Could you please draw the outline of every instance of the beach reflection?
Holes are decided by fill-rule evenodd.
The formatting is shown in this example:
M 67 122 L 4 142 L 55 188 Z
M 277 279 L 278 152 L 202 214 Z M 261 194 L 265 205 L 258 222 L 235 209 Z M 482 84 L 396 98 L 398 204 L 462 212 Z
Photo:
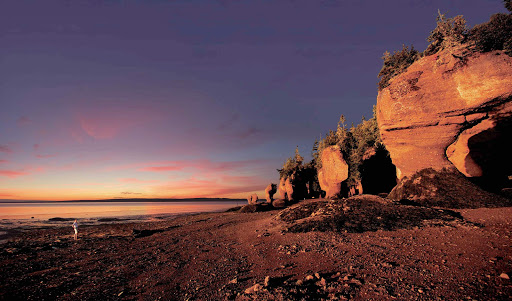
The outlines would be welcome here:
M 91 202 L 61 203 L 57 202 L 47 203 L 4 203 L 0 204 L 0 219 L 32 219 L 43 220 L 55 217 L 70 218 L 91 218 L 110 217 L 155 215 L 162 214 L 169 215 L 191 213 L 222 211 L 232 207 L 236 206 L 241 202 L 231 201 L 204 201 L 202 202 Z

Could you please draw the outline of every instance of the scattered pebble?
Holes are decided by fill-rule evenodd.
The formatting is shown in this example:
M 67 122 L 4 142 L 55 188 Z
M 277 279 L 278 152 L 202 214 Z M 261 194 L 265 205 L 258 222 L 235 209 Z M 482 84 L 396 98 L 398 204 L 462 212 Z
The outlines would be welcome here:
M 505 279 L 510 279 L 508 274 L 506 273 L 502 273 L 501 275 L 500 273 L 500 278 Z

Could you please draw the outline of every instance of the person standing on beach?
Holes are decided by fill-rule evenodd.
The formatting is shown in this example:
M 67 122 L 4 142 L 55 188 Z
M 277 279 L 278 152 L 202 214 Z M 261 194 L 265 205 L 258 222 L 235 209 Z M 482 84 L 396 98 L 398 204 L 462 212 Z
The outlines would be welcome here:
M 78 225 L 77 220 L 75 220 L 72 226 L 74 230 L 74 240 L 77 240 L 78 230 Z

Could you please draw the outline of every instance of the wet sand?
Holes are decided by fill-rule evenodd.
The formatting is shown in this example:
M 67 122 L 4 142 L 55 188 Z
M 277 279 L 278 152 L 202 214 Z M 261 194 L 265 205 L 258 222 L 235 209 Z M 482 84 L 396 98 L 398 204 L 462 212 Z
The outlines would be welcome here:
M 323 232 L 287 233 L 287 224 L 276 218 L 278 210 L 255 213 L 205 213 L 178 217 L 168 220 L 81 226 L 78 240 L 73 242 L 72 227 L 33 230 L 17 233 L 1 246 L 0 262 L 3 272 L 0 282 L 0 300 L 223 300 L 344 300 L 348 299 L 357 300 L 510 300 L 512 296 L 512 283 L 507 277 L 512 276 L 512 207 L 508 208 L 458 210 L 469 224 L 429 225 L 407 229 L 358 233 Z

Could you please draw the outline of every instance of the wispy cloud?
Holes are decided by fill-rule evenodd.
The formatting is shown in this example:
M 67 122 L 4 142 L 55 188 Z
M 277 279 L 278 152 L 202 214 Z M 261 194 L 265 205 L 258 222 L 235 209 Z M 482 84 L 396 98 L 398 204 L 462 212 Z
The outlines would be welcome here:
M 175 171 L 182 170 L 186 167 L 187 167 L 185 164 L 180 164 L 182 165 L 173 165 L 157 166 L 153 166 L 141 168 L 140 171 L 152 171 L 156 172 Z M 193 166 L 188 166 L 188 167 L 192 167 Z
M 18 177 L 19 176 L 28 175 L 29 173 L 23 171 L 7 170 L 0 170 L 0 175 L 12 178 Z
M 261 129 L 259 129 L 252 127 L 238 133 L 237 132 L 235 136 L 240 139 L 246 139 L 265 132 Z
M 8 161 L 6 160 L 0 160 L 0 163 L 8 163 Z
M 36 157 L 39 158 L 49 158 L 56 157 L 56 155 L 45 155 L 37 154 Z
M 265 160 L 252 160 L 234 161 L 230 161 L 216 162 L 208 160 L 191 160 L 189 161 L 174 161 L 162 162 L 148 163 L 149 166 L 142 167 L 138 170 L 143 171 L 157 172 L 176 171 L 186 169 L 186 168 L 212 172 L 231 171 L 239 170 L 246 167 L 251 166 L 262 164 L 266 162 Z
M 21 126 L 29 124 L 32 122 L 29 118 L 25 116 L 22 116 L 18 118 L 16 122 L 18 126 Z
M 218 127 L 219 130 L 222 131 L 230 129 L 236 125 L 240 118 L 240 115 L 235 113 L 236 114 L 233 114 L 226 120 L 225 121 L 220 123 Z
M 135 178 L 122 178 L 118 180 L 123 183 L 138 184 L 159 183 L 158 182 L 160 181 L 156 180 L 142 180 Z
M 13 152 L 8 146 L 4 145 L 0 145 L 0 152 L 7 153 L 11 153 Z
M 184 180 L 170 182 L 160 185 L 156 185 L 151 187 L 157 195 L 161 195 L 165 197 L 175 198 L 180 197 L 236 197 L 256 191 L 263 191 L 265 187 L 265 182 L 255 177 L 243 177 L 234 181 L 227 181 L 220 177 L 202 178 L 200 179 L 192 177 Z
M 99 108 L 90 108 L 80 110 L 77 116 L 78 121 L 82 130 L 89 136 L 95 139 L 111 139 L 117 136 L 122 132 L 128 129 L 151 120 L 154 118 L 153 113 L 144 109 L 140 109 L 124 107 L 119 104 L 107 106 L 103 105 Z

